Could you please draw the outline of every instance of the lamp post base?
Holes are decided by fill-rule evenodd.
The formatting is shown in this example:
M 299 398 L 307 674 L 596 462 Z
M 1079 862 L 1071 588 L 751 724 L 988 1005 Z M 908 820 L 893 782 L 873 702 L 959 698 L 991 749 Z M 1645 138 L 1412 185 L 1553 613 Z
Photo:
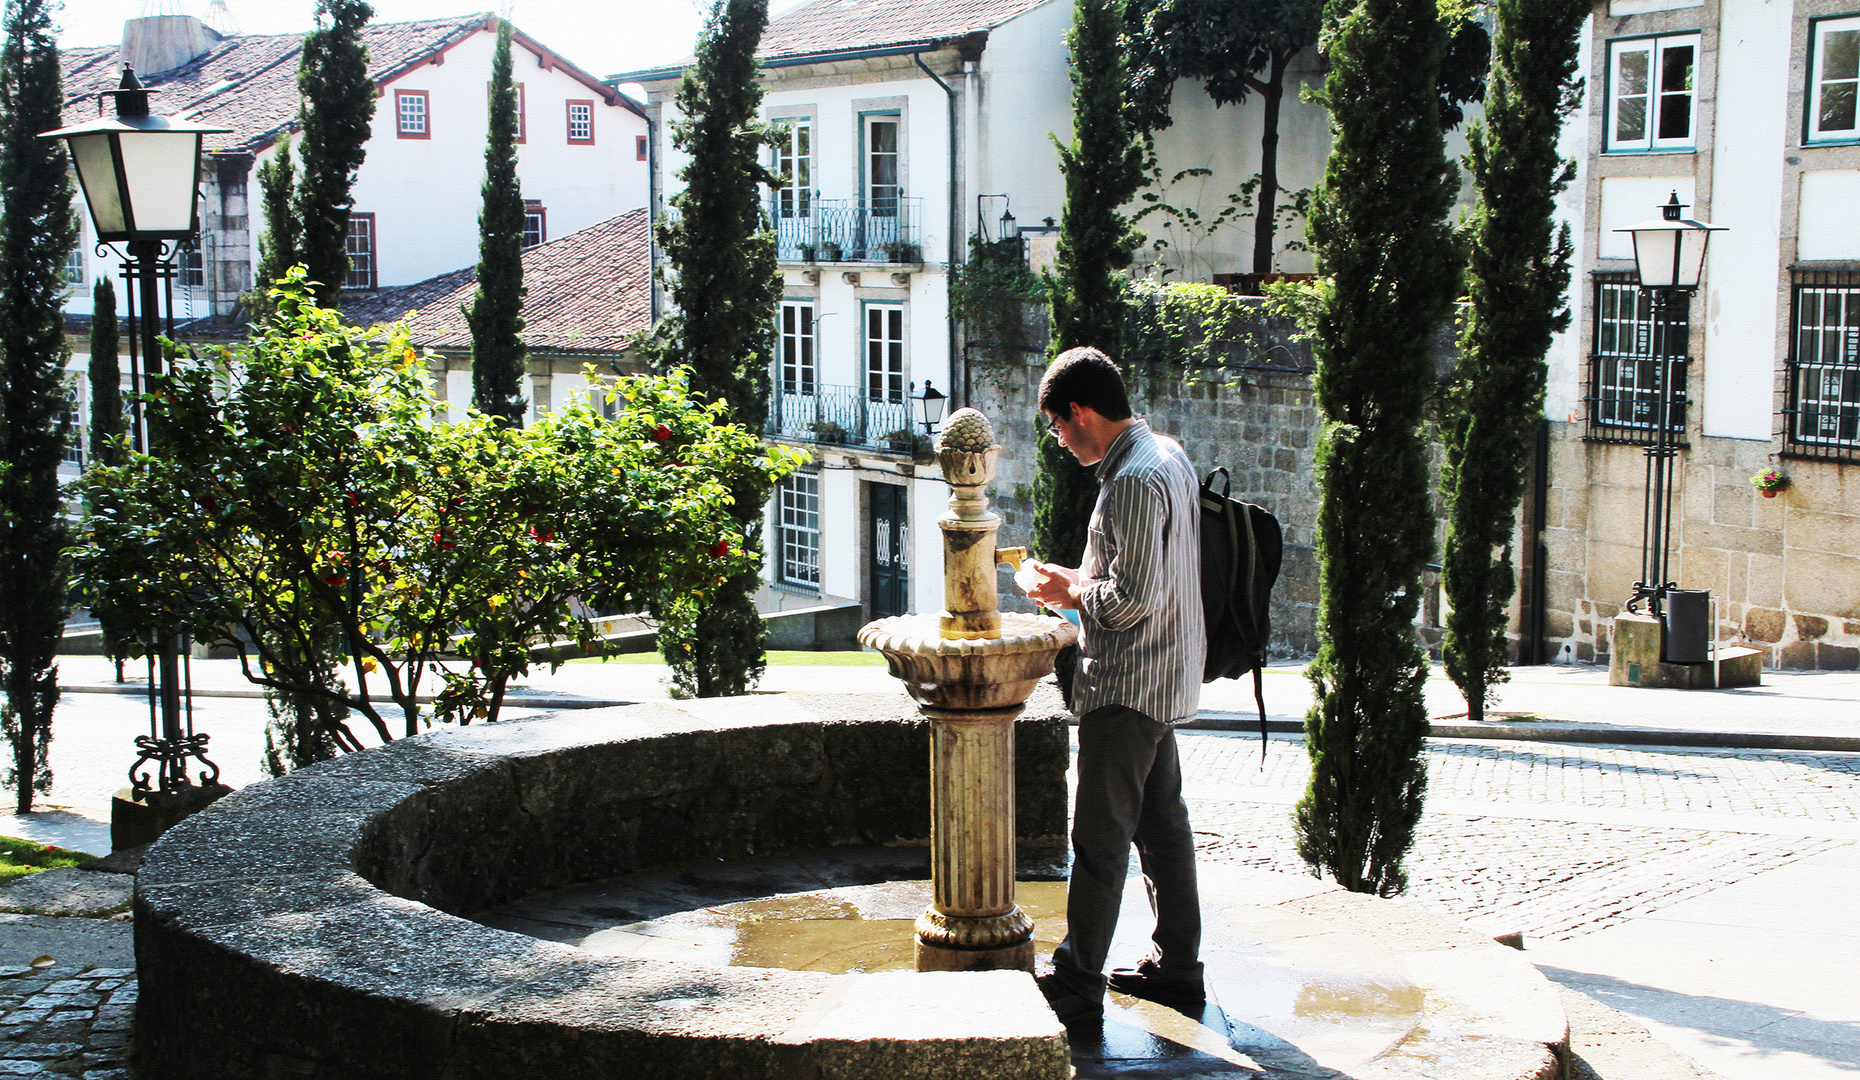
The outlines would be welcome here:
M 218 782 L 196 786 L 192 785 L 173 792 L 140 791 L 132 787 L 121 788 L 112 799 L 111 832 L 112 851 L 118 851 L 151 843 L 174 825 L 232 791 L 230 787 Z

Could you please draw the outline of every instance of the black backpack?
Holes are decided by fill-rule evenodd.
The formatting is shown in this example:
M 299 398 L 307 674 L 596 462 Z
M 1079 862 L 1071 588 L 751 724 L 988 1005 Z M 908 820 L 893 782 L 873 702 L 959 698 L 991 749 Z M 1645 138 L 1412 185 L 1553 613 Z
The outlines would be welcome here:
M 1217 468 L 1208 474 L 1200 486 L 1201 565 L 1200 582 L 1208 644 L 1203 683 L 1222 678 L 1239 678 L 1251 670 L 1259 712 L 1264 761 L 1266 733 L 1262 672 L 1270 637 L 1270 595 L 1284 559 L 1282 529 L 1276 517 L 1264 508 L 1231 498 L 1231 478 L 1226 468 Z

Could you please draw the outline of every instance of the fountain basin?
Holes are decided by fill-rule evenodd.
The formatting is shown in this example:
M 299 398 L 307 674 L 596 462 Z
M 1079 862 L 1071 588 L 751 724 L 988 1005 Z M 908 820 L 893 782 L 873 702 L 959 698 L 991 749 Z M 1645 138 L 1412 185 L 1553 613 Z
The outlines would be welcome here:
M 884 654 L 891 674 L 900 680 L 913 699 L 932 708 L 957 711 L 990 710 L 1016 707 L 1025 702 L 1039 680 L 1053 671 L 1056 652 L 1078 641 L 1078 629 L 1064 619 L 1023 613 L 1001 613 L 999 638 L 956 640 L 943 638 L 937 615 L 903 615 L 868 623 L 859 633 L 859 642 Z
M 524 1075 L 559 1077 L 1065 1077 L 1065 1041 L 1030 978 L 1020 972 L 842 975 L 761 970 L 718 971 L 660 958 L 599 956 L 477 924 L 462 916 L 542 890 L 695 860 L 724 871 L 737 858 L 764 852 L 923 842 L 928 832 L 928 728 L 896 696 L 796 695 L 641 705 L 433 732 L 245 788 L 176 827 L 151 849 L 136 883 L 135 929 L 141 986 L 135 1040 L 148 1079 L 236 1080 L 283 1075 L 334 1080 L 456 1080 Z M 1022 838 L 1064 842 L 1066 749 L 1063 721 L 1049 717 L 1016 724 Z

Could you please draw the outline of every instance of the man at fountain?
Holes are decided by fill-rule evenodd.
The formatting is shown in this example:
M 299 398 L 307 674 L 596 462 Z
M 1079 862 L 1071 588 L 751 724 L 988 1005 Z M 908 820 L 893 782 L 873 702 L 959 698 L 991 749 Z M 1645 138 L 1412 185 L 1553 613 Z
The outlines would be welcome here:
M 1082 631 L 1071 699 L 1079 721 L 1078 786 L 1072 837 L 1074 858 L 1068 889 L 1068 936 L 1054 953 L 1054 971 L 1040 978 L 1041 988 L 1067 1027 L 1101 1021 L 1105 987 L 1171 1004 L 1189 1005 L 1204 998 L 1199 946 L 1201 925 L 1191 832 L 1172 726 L 1196 716 L 1206 645 L 1199 581 L 1199 484 L 1180 445 L 1132 415 L 1122 376 L 1107 355 L 1090 347 L 1069 350 L 1052 361 L 1039 386 L 1038 407 L 1052 434 L 1085 466 L 1097 465 L 1098 490 L 1081 568 L 1036 563 L 1047 579 L 1028 594 L 1048 607 L 1078 610 Z M 1151 953 L 1134 968 L 1102 974 L 1118 917 L 1132 842 L 1137 848 L 1156 921 Z

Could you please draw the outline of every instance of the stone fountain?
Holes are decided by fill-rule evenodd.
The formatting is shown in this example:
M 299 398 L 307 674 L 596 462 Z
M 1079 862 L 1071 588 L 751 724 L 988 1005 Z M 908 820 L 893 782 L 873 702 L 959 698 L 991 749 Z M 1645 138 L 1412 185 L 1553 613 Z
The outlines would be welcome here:
M 992 480 L 1000 451 L 987 418 L 974 409 L 961 409 L 949 418 L 937 445 L 938 461 L 952 492 L 948 511 L 937 520 L 943 536 L 945 610 L 935 615 L 911 614 L 870 622 L 858 634 L 860 642 L 881 652 L 931 725 L 932 857 L 933 902 L 916 921 L 916 965 L 920 972 L 1034 968 L 1033 923 L 1015 900 L 1014 723 L 1039 679 L 1052 672 L 1056 653 L 1077 641 L 1078 630 L 1068 621 L 1048 616 L 999 612 L 995 566 L 1001 562 L 1017 567 L 1028 556 L 1025 548 L 996 548 L 1000 517 L 991 511 L 984 487 Z

